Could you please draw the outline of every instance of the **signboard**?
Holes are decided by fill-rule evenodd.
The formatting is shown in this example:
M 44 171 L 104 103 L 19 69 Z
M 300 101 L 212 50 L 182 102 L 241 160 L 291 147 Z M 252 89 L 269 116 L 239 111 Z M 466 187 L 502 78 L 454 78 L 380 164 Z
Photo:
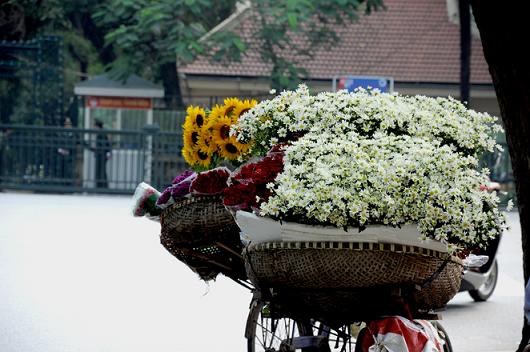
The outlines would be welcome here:
M 370 88 L 374 89 L 378 89 L 382 92 L 389 93 L 393 92 L 393 84 L 394 86 L 393 78 L 382 77 L 368 76 L 351 76 L 345 75 L 343 76 L 335 76 L 333 79 L 333 91 L 345 89 L 349 91 L 349 92 L 353 92 L 356 88 L 361 87 L 366 89 Z
M 140 110 L 152 109 L 152 99 L 148 98 L 141 98 L 119 97 L 88 96 L 86 100 L 86 106 L 90 108 L 101 108 L 124 109 L 142 109 Z

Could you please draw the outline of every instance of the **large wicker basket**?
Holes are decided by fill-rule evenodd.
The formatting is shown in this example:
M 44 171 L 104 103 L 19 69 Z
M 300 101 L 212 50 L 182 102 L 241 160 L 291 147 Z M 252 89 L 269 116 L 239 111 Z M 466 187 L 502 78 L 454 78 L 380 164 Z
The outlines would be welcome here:
M 275 301 L 287 315 L 301 315 L 311 310 L 312 317 L 326 321 L 349 321 L 364 320 L 372 314 L 388 314 L 388 304 L 396 290 L 403 290 L 403 294 L 407 302 L 417 311 L 426 311 L 442 308 L 459 290 L 462 273 L 462 263 L 460 259 L 449 254 L 412 246 L 388 244 L 345 242 L 271 242 L 247 246 L 244 253 L 247 272 L 250 280 L 261 289 L 274 288 L 277 293 Z
M 241 256 L 242 246 L 239 233 L 240 231 L 231 214 L 225 209 L 220 196 L 196 196 L 181 200 L 164 210 L 161 216 L 161 244 L 173 255 L 186 264 L 204 280 L 210 280 L 214 278 L 220 273 L 235 279 L 246 279 L 246 275 L 243 260 Z

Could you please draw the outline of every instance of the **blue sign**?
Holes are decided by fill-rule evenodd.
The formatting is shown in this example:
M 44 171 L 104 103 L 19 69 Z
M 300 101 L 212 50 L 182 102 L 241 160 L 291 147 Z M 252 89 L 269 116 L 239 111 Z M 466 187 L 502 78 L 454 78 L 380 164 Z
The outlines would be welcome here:
M 352 93 L 356 88 L 360 87 L 367 89 L 378 89 L 382 92 L 388 93 L 393 91 L 393 79 L 384 77 L 358 76 L 340 76 L 333 79 L 333 85 L 334 91 L 339 90 L 345 89 Z

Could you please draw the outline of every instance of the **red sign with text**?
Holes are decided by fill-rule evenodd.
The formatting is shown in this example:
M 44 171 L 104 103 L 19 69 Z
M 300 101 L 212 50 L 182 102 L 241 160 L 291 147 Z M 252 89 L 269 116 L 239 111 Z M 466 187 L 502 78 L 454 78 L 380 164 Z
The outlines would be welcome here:
M 141 98 L 119 97 L 111 97 L 89 96 L 86 100 L 86 106 L 92 108 L 102 108 L 125 109 L 152 109 L 152 99 L 148 98 Z

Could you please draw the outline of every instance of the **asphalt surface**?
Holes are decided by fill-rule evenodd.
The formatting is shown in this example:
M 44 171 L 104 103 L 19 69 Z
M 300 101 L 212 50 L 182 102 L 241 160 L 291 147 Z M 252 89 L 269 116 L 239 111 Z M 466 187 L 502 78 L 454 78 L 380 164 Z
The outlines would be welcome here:
M 131 197 L 41 195 L 18 193 L 0 193 L 0 352 L 85 352 L 245 351 L 244 326 L 251 296 L 247 290 L 222 276 L 208 285 L 203 282 L 183 264 L 176 260 L 159 245 L 159 224 L 143 219 L 134 218 L 130 215 Z M 519 341 L 523 310 L 523 284 L 520 237 L 517 213 L 510 213 L 509 218 L 513 228 L 503 238 L 498 255 L 500 274 L 496 292 L 487 302 L 476 303 L 465 293 L 458 294 L 449 304 L 442 321 L 449 334 L 456 352 L 479 351 L 514 351 Z
M 460 293 L 449 303 L 446 311 L 442 313 L 442 323 L 450 336 L 455 351 L 515 351 L 520 342 L 523 319 L 524 284 L 522 262 L 521 234 L 518 213 L 512 212 L 507 215 L 511 229 L 503 234 L 497 256 L 499 267 L 499 276 L 496 288 L 492 296 L 485 302 L 476 302 L 466 293 Z

